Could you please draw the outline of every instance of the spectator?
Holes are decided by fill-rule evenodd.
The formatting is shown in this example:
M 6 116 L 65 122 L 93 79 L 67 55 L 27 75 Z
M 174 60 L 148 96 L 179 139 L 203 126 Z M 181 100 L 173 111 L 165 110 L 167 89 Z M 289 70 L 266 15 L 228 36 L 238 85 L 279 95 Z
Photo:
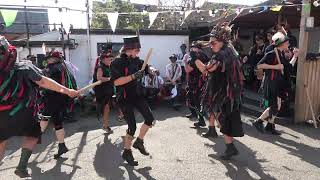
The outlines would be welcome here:
M 164 83 L 164 81 L 160 75 L 159 71 L 157 70 L 156 69 L 155 74 L 149 74 L 145 76 L 142 80 L 143 85 L 145 88 L 145 96 L 147 99 L 150 106 L 153 106 L 156 101 L 157 103 L 158 96 L 160 93 L 162 87 Z
M 177 59 L 177 63 L 181 66 L 182 70 L 181 81 L 183 84 L 186 80 L 186 75 L 185 66 L 186 58 L 188 58 L 187 48 L 186 44 L 182 44 L 180 47 L 181 53 L 178 54 Z
M 177 58 L 175 54 L 169 57 L 171 63 L 166 66 L 166 92 L 171 95 L 171 92 L 173 88 L 179 89 L 178 85 L 181 81 L 182 73 L 182 69 L 180 65 L 180 64 L 177 63 Z M 176 100 L 176 96 L 174 97 L 172 97 L 172 104 L 175 109 L 177 108 Z M 177 94 L 179 94 L 178 92 Z

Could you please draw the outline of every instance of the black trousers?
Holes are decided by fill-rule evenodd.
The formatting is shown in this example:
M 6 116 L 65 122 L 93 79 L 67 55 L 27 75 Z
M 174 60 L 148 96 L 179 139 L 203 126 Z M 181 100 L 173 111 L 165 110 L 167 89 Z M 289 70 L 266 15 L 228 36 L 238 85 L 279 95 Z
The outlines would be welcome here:
M 143 117 L 145 121 L 144 122 L 147 126 L 151 126 L 154 120 L 154 118 L 150 108 L 147 103 L 143 97 L 139 98 L 131 99 L 126 99 L 121 102 L 119 102 L 119 105 L 124 115 L 124 119 L 125 119 L 128 125 L 128 126 L 127 134 L 134 136 L 136 129 L 136 121 L 134 111 L 135 108 L 140 112 Z

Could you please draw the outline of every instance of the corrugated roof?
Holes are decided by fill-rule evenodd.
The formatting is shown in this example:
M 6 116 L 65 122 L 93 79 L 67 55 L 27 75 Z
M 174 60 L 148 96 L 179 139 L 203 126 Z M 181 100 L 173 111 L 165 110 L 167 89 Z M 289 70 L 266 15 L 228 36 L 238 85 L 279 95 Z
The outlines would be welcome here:
M 31 12 L 27 12 L 28 22 L 29 23 L 33 23 L 35 24 L 29 25 L 29 32 L 32 34 L 38 34 L 48 32 L 48 27 L 47 25 L 43 26 L 42 24 L 49 24 L 48 11 L 45 9 L 26 9 L 29 11 L 33 11 Z M 22 34 L 28 32 L 26 31 L 25 18 L 25 13 L 23 8 L 6 8 L 0 7 L 0 9 L 17 10 L 18 10 L 18 13 L 15 21 L 13 25 L 5 28 L 0 32 L 4 34 L 9 33 Z M 0 23 L 4 23 L 3 17 L 2 16 L 0 12 Z M 42 13 L 37 13 L 40 12 Z

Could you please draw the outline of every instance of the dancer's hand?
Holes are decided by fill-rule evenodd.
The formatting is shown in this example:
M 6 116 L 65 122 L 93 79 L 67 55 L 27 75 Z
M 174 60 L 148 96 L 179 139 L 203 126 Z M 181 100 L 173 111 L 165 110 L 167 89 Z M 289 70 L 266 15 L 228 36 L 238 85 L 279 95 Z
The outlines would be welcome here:
M 73 98 L 81 96 L 79 95 L 81 94 L 77 91 L 72 89 L 68 89 L 66 93 L 69 97 Z
M 144 74 L 145 74 L 144 70 L 141 70 L 137 71 L 137 72 L 133 74 L 133 79 L 139 79 L 143 78 Z
M 283 64 L 277 64 L 276 67 L 277 70 L 283 70 L 284 68 Z
M 294 48 L 293 51 L 294 57 L 298 57 L 299 53 L 299 49 L 298 48 Z

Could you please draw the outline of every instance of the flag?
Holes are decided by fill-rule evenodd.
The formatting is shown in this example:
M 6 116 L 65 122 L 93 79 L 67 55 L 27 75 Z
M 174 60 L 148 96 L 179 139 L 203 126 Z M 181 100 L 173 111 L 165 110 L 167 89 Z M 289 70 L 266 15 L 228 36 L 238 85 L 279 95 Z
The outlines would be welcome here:
M 107 15 L 111 28 L 114 33 L 117 25 L 119 13 L 117 12 L 113 13 L 107 13 Z
M 11 26 L 15 20 L 18 12 L 17 10 L 0 10 L 4 21 L 6 26 L 7 27 Z
M 159 13 L 160 12 L 149 12 L 149 21 L 150 19 L 149 29 L 151 27 L 157 17 Z
M 187 10 L 185 13 L 184 19 L 185 19 L 194 11 L 190 10 Z
M 273 6 L 275 7 L 271 7 L 270 10 L 275 12 L 279 12 L 281 10 L 282 6 Z

